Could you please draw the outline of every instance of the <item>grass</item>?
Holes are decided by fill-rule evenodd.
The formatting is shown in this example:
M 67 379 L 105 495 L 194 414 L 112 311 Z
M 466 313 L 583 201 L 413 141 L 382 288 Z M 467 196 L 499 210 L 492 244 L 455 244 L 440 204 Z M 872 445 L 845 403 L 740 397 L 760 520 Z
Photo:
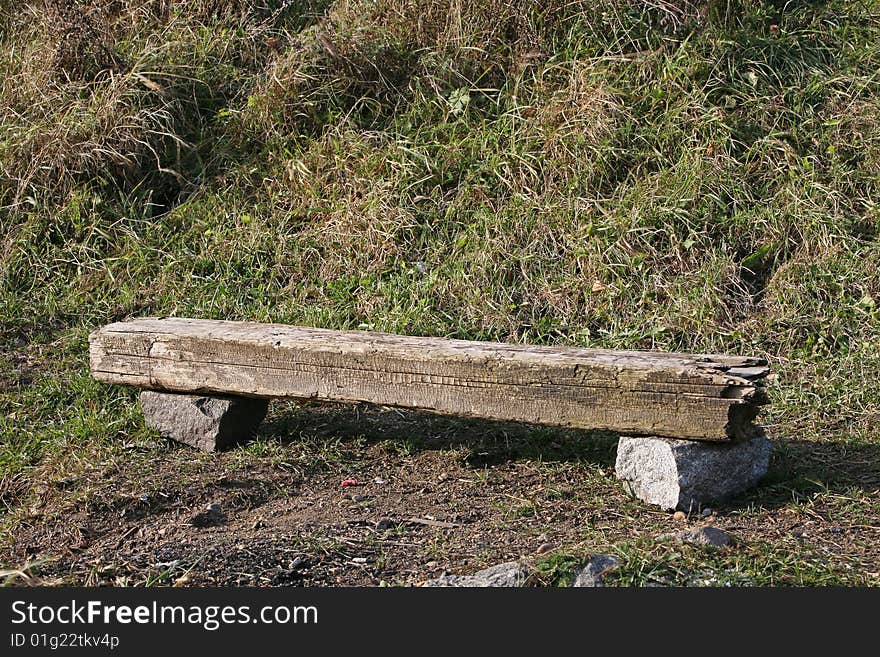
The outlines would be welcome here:
M 120 0 L 106 3 L 0 0 L 0 483 L 4 533 L 10 546 L 23 509 L 40 503 L 33 478 L 39 470 L 80 472 L 81 451 L 100 461 L 155 448 L 128 391 L 99 385 L 87 376 L 86 334 L 100 324 L 135 315 L 175 315 L 252 320 L 527 343 L 754 354 L 768 357 L 776 374 L 764 419 L 777 441 L 774 471 L 746 514 L 757 532 L 780 513 L 824 505 L 853 525 L 880 525 L 878 445 L 880 354 L 880 4 L 875 0 L 773 2 L 757 0 L 596 0 L 589 2 L 349 0 L 239 1 Z M 795 549 L 779 536 L 726 556 L 612 536 L 623 563 L 617 584 L 697 583 L 694 563 L 703 563 L 712 584 L 878 583 L 876 554 L 853 538 L 851 568 Z M 474 467 L 545 453 L 557 438 L 538 432 L 524 443 L 473 456 Z M 263 438 L 234 458 L 308 465 Z M 349 457 L 330 436 L 325 448 L 302 448 L 328 466 Z M 391 436 L 402 459 L 422 451 L 420 436 Z M 506 507 L 511 518 L 528 518 L 537 507 Z M 281 416 L 270 432 L 292 429 Z M 600 485 L 591 506 L 608 499 Z

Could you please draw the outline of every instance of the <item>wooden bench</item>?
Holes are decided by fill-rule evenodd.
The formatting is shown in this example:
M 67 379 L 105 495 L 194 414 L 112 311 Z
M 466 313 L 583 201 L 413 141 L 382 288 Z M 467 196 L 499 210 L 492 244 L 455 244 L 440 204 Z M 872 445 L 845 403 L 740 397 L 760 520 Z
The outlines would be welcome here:
M 737 446 L 763 440 L 761 429 L 754 422 L 760 406 L 767 401 L 762 382 L 770 369 L 761 358 L 515 345 L 254 323 L 175 318 L 144 318 L 107 325 L 90 335 L 90 360 L 93 376 L 100 381 L 144 388 L 142 402 L 148 422 L 166 436 L 210 451 L 246 438 L 264 417 L 268 398 L 283 398 L 372 403 L 463 416 L 607 431 L 650 438 L 654 447 L 688 441 L 683 447 L 722 448 L 721 454 L 734 454 Z

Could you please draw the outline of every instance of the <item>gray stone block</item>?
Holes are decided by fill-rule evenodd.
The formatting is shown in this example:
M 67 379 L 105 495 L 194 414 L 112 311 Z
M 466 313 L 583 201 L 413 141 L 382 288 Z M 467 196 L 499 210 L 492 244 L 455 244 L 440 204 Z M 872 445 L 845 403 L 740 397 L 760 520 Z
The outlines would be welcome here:
M 211 452 L 229 447 L 249 439 L 265 416 L 268 408 L 268 400 L 223 395 L 211 396 L 144 391 L 140 395 L 140 401 L 146 423 L 163 436 L 207 452 Z
M 620 437 L 616 462 L 616 475 L 637 498 L 668 510 L 679 509 L 689 511 L 711 502 L 722 501 L 754 487 L 767 472 L 772 443 L 765 437 L 760 436 L 748 441 L 730 444 L 718 444 L 653 437 Z

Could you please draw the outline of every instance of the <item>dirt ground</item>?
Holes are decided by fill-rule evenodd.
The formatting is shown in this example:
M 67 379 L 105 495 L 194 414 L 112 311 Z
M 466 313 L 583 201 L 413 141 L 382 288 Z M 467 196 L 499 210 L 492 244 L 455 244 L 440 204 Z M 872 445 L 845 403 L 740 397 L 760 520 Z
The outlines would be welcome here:
M 851 515 L 841 511 L 832 496 L 824 507 L 815 495 L 791 502 L 790 483 L 775 484 L 803 454 L 851 465 L 858 454 L 812 444 L 800 450 L 794 442 L 777 448 L 768 484 L 730 505 L 707 511 L 698 508 L 685 521 L 629 498 L 613 475 L 615 437 L 487 422 L 455 420 L 421 413 L 343 405 L 300 406 L 276 403 L 254 444 L 212 456 L 156 438 L 119 446 L 111 455 L 82 453 L 36 472 L 31 507 L 23 512 L 14 533 L 10 558 L 23 572 L 14 584 L 308 586 L 415 585 L 446 573 L 470 573 L 492 564 L 521 558 L 535 567 L 531 584 L 564 585 L 573 568 L 598 552 L 614 554 L 622 563 L 608 583 L 651 585 L 793 583 L 789 553 L 795 550 L 814 582 L 817 569 L 833 581 L 877 582 L 877 527 L 857 525 L 858 503 L 876 501 L 877 479 L 863 479 L 864 500 L 850 494 Z M 730 531 L 737 543 L 721 551 L 670 545 L 665 534 L 704 523 Z M 5 494 L 27 497 L 23 481 L 7 483 Z

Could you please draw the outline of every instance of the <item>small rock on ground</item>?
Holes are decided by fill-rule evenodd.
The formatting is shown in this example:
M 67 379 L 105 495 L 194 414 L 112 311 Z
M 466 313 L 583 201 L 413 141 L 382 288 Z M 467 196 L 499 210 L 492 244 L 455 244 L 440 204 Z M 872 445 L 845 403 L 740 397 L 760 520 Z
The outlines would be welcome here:
M 376 531 L 386 531 L 394 527 L 399 523 L 390 518 L 381 518 L 376 522 L 375 527 Z
M 575 574 L 571 587 L 603 587 L 603 576 L 618 565 L 618 559 L 610 555 L 599 554 L 593 556 L 588 564 Z
M 193 516 L 190 520 L 190 524 L 195 527 L 200 528 L 208 527 L 223 524 L 227 520 L 220 504 L 213 503 L 207 505 L 206 510 Z
M 674 534 L 674 538 L 679 541 L 701 545 L 706 545 L 718 548 L 729 545 L 733 540 L 730 534 L 720 529 L 708 525 L 703 527 L 698 527 L 683 531 Z
M 425 582 L 422 586 L 429 587 L 522 587 L 530 571 L 528 567 L 518 562 L 507 562 L 487 568 L 471 575 L 447 575 Z

